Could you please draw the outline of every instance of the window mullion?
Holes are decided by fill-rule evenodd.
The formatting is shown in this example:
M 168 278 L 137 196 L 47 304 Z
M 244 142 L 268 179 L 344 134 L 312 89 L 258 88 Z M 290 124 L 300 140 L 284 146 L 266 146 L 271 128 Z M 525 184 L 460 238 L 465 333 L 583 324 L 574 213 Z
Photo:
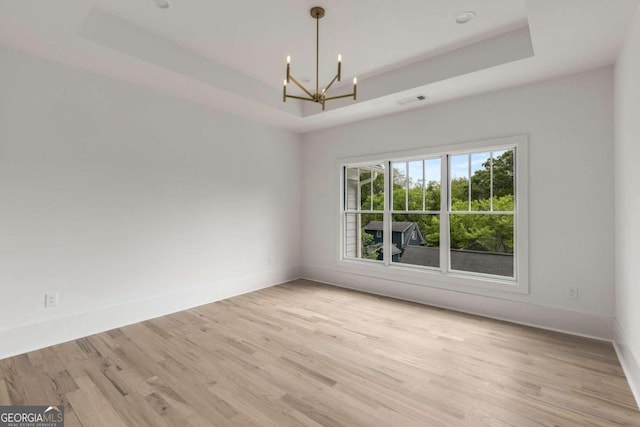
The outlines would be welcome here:
M 450 202 L 449 167 L 449 157 L 444 153 L 441 157 L 441 178 L 440 176 L 441 187 L 440 196 L 441 194 L 440 207 L 440 267 L 442 272 L 445 273 L 449 271 L 450 259 L 449 240 L 449 217 L 448 212 L 450 209 Z
M 494 203 L 493 191 L 493 187 L 494 187 L 493 183 L 494 179 L 493 174 L 493 168 L 494 164 L 493 159 L 493 151 L 491 151 L 490 154 L 490 211 L 494 211 L 494 206 L 493 201 Z
M 391 224 L 391 218 L 390 211 L 393 205 L 392 197 L 393 199 L 393 179 L 392 174 L 391 161 L 386 161 L 386 172 L 384 176 L 384 192 L 387 194 L 383 194 L 384 205 L 383 208 L 383 263 L 388 266 L 391 262 L 391 245 L 392 239 L 390 238 Z
M 426 209 L 426 162 L 423 158 L 422 163 L 422 210 L 425 211 Z
M 405 209 L 409 210 L 409 184 L 410 186 L 409 177 L 409 161 L 405 162 L 405 183 L 406 181 L 405 188 Z
M 513 231 L 514 251 L 514 279 L 519 281 L 520 248 L 519 241 L 519 225 L 520 217 L 518 208 L 519 204 L 518 200 L 520 192 L 517 186 L 518 185 L 517 164 L 518 159 L 517 155 L 517 147 L 513 147 L 513 171 L 512 169 L 513 176 L 513 195 L 514 199 L 513 204 L 513 215 L 514 227 Z
M 361 215 L 356 215 L 356 249 L 357 257 L 360 258 L 362 257 L 362 232 Z M 357 176 L 356 199 L 356 210 L 359 211 L 361 210 L 361 175 L 360 166 L 357 169 Z
M 471 154 L 468 154 L 468 210 L 471 211 L 471 183 L 471 173 L 472 169 L 471 158 Z
M 370 166 L 369 170 L 370 184 L 370 210 L 373 210 L 373 197 L 374 193 L 373 189 L 374 183 L 373 166 Z

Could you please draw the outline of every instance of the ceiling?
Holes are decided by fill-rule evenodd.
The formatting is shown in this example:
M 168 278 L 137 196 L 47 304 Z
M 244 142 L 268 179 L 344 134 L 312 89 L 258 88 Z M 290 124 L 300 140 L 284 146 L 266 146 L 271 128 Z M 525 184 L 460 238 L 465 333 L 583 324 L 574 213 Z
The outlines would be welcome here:
M 213 109 L 223 110 L 302 133 L 499 89 L 516 86 L 608 65 L 613 62 L 639 0 L 404 0 L 372 2 L 368 0 L 247 0 L 243 1 L 169 0 L 169 9 L 158 8 L 155 0 L 0 0 L 0 44 L 189 100 Z M 338 53 L 342 55 L 343 84 L 358 76 L 358 101 L 344 100 L 328 103 L 324 113 L 318 104 L 293 100 L 281 101 L 286 55 L 292 56 L 292 74 L 311 88 L 315 85 L 315 23 L 308 10 L 317 4 L 326 8 L 326 16 L 320 20 L 320 86 L 329 82 L 335 73 Z M 477 18 L 463 25 L 455 23 L 457 13 L 473 10 Z M 333 86 L 332 94 L 350 92 L 351 86 Z M 415 95 L 425 95 L 427 100 L 400 104 L 401 100 L 415 100 Z

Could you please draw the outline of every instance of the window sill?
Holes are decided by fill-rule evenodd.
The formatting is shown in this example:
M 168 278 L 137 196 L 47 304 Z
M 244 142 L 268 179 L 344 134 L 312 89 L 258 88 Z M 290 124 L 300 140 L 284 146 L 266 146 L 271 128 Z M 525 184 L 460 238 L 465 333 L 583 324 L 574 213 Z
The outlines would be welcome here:
M 529 294 L 528 281 L 520 276 L 519 280 L 505 279 L 489 276 L 477 276 L 454 272 L 447 273 L 431 268 L 390 265 L 385 265 L 381 262 L 351 259 L 340 259 L 337 266 L 339 270 L 346 273 L 404 283 L 413 285 L 430 287 L 462 292 L 484 295 L 489 291 L 495 291 L 520 294 Z

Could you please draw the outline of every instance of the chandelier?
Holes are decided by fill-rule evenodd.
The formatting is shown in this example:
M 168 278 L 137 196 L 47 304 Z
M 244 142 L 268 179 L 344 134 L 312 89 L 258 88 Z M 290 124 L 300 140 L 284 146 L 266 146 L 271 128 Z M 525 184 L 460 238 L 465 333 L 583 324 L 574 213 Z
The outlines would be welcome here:
M 315 94 L 308 90 L 296 79 L 292 76 L 290 71 L 291 67 L 291 57 L 287 55 L 286 79 L 284 80 L 283 93 L 283 102 L 290 98 L 319 103 L 322 105 L 322 110 L 325 110 L 325 102 L 336 99 L 352 97 L 356 101 L 357 87 L 357 78 L 353 78 L 353 92 L 348 94 L 328 97 L 327 95 L 331 87 L 336 81 L 340 82 L 341 78 L 341 65 L 342 57 L 338 54 L 338 59 L 337 74 L 333 78 L 329 84 L 320 90 L 319 85 L 319 21 L 325 14 L 324 8 L 320 7 L 313 7 L 310 11 L 311 16 L 316 20 L 316 83 Z M 292 82 L 302 90 L 308 96 L 287 95 L 287 84 Z

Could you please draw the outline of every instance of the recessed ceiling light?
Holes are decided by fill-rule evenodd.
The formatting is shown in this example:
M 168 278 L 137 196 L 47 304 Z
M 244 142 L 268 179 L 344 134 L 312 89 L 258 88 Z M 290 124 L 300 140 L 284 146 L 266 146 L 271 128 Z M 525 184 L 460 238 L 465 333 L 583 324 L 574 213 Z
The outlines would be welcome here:
M 458 14 L 455 19 L 455 22 L 459 24 L 464 24 L 472 20 L 476 15 L 476 13 L 472 11 L 466 11 Z
M 168 1 L 166 0 L 153 0 L 157 7 L 162 8 L 160 9 L 165 9 L 169 8 L 170 5 Z

